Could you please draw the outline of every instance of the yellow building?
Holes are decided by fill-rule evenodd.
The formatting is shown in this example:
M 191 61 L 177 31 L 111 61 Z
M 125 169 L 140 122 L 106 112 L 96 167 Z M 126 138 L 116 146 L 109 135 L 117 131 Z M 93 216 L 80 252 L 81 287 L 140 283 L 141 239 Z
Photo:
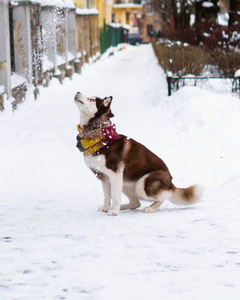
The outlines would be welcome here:
M 72 0 L 75 2 L 76 6 L 77 7 L 82 9 L 84 8 L 88 8 L 88 9 L 92 8 L 96 8 L 95 0 Z
M 81 8 L 83 8 L 85 4 L 85 0 L 74 0 L 74 1 L 76 5 L 76 7 Z
M 75 3 L 78 8 L 85 9 L 91 9 L 95 8 L 98 10 L 99 14 L 99 27 L 102 29 L 104 27 L 104 23 L 108 24 L 112 22 L 112 10 L 113 0 L 74 0 Z
M 143 6 L 141 4 L 129 3 L 120 3 L 118 4 L 114 4 L 112 7 L 112 22 L 116 23 L 120 23 L 124 25 L 129 25 L 130 27 L 130 32 L 134 32 L 134 31 L 138 30 L 139 24 L 139 20 L 141 19 Z
M 112 10 L 113 0 L 96 0 L 96 8 L 98 9 L 99 13 L 99 27 L 102 28 L 104 27 L 104 23 L 106 24 L 110 24 L 112 21 Z
M 160 33 L 162 29 L 162 19 L 160 14 L 153 9 L 152 0 L 144 0 L 146 1 L 138 0 L 74 0 L 77 7 L 82 8 L 96 8 L 99 13 L 98 19 L 100 29 L 103 29 L 104 24 L 117 23 L 124 25 L 129 25 L 130 29 L 129 32 L 140 32 L 144 39 L 144 42 L 149 42 L 149 37 Z

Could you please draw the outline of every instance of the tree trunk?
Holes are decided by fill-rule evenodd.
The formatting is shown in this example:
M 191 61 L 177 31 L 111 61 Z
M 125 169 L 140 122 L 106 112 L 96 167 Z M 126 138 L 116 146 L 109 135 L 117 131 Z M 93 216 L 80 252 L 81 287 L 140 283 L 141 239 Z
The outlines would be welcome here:
M 229 12 L 229 24 L 228 24 L 229 26 L 233 25 L 236 21 L 239 21 L 239 18 L 237 8 L 237 1 L 235 0 L 230 0 L 229 9 L 230 7 Z

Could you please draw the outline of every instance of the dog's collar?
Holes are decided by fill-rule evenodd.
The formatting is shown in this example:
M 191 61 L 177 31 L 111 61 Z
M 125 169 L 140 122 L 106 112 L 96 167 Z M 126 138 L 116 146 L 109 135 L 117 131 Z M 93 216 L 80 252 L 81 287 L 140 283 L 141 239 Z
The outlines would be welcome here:
M 85 155 L 83 156 L 88 155 L 97 151 L 108 144 L 108 142 L 114 140 L 118 135 L 116 131 L 116 127 L 115 124 L 111 125 L 106 125 L 101 128 L 94 130 L 83 130 L 80 125 L 78 123 L 77 128 L 79 133 L 77 136 L 77 148 Z

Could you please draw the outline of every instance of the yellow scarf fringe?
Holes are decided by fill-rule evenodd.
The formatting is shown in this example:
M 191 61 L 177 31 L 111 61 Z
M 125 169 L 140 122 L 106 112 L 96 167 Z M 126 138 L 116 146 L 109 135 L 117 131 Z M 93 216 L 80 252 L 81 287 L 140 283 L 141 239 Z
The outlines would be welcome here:
M 87 155 L 91 154 L 91 153 L 95 152 L 101 148 L 97 144 L 102 141 L 102 138 L 88 138 L 82 139 L 81 136 L 82 131 L 82 127 L 81 129 L 80 124 L 78 124 L 77 127 L 79 133 L 79 137 L 81 138 L 81 141 L 80 141 L 82 146 L 85 150 L 83 152 L 84 156 Z

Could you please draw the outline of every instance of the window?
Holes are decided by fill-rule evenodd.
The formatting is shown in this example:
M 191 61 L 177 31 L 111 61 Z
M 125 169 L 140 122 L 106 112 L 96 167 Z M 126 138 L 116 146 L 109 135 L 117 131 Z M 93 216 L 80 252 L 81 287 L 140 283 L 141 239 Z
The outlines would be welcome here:
M 112 23 L 115 23 L 115 13 L 112 13 Z
M 153 12 L 152 7 L 152 3 L 148 0 L 146 4 L 146 13 L 148 14 L 152 14 Z
M 153 25 L 151 24 L 149 25 L 147 25 L 147 35 L 148 37 L 152 37 L 154 32 L 153 31 Z

